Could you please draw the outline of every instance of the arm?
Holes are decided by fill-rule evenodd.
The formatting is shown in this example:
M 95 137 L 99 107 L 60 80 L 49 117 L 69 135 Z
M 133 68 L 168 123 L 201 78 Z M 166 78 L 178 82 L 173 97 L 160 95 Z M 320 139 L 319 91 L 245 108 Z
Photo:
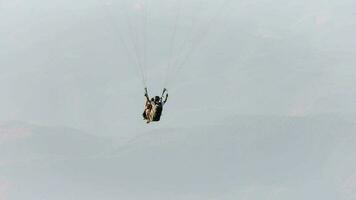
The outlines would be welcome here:
M 164 95 L 167 91 L 167 90 L 165 87 L 162 93 L 161 100 L 161 102 L 162 100 L 164 105 L 167 101 L 168 99 L 168 93 L 167 93 L 164 101 L 163 102 Z
M 147 102 L 151 102 L 150 101 L 148 94 L 145 94 L 146 100 Z
M 164 102 L 163 100 L 164 105 L 167 101 L 168 99 L 168 93 L 167 92 Z
M 149 102 L 150 100 L 148 95 L 148 91 L 146 87 L 145 89 L 145 95 L 143 96 L 145 96 L 147 101 Z

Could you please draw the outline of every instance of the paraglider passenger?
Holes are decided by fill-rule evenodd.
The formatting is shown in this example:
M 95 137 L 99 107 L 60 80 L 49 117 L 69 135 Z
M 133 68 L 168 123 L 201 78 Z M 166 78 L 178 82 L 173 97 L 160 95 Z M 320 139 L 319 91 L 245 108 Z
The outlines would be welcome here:
M 144 120 L 148 120 L 149 113 L 150 113 L 152 109 L 152 105 L 154 101 L 154 98 L 153 98 L 150 100 L 148 95 L 146 91 L 145 96 L 146 97 L 145 108 L 143 114 L 143 118 Z
M 165 96 L 165 94 L 168 91 L 165 89 L 163 90 L 162 97 L 156 96 L 150 100 L 147 91 L 147 89 L 144 90 L 146 91 L 145 94 L 146 100 L 145 109 L 143 113 L 143 118 L 149 123 L 153 121 L 160 121 L 164 104 L 167 102 L 168 98 L 168 93 Z M 163 101 L 164 94 L 165 98 Z

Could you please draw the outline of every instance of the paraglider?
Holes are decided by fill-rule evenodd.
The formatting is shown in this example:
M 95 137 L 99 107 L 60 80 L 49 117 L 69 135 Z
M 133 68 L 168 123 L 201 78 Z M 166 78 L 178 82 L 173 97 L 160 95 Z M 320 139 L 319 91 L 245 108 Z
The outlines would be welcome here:
M 145 108 L 143 114 L 143 119 L 146 120 L 146 123 L 161 121 L 160 120 L 162 114 L 163 108 L 168 99 L 168 93 L 166 88 L 165 87 L 163 91 L 161 97 L 157 96 L 154 96 L 156 97 L 150 99 L 148 93 L 147 88 L 145 88 L 145 95 L 144 95 L 146 98 Z
M 204 4 L 199 0 L 181 0 L 163 1 L 158 8 L 154 5 L 158 5 L 156 1 L 142 0 L 123 0 L 107 3 L 104 7 L 109 18 L 113 29 L 130 63 L 137 68 L 145 91 L 146 102 L 144 111 L 142 115 L 144 120 L 148 123 L 160 121 L 164 104 L 167 102 L 168 97 L 167 88 L 174 82 L 182 68 L 185 66 L 206 36 L 210 30 L 217 22 L 218 17 L 231 0 L 213 1 Z M 155 80 L 162 79 L 164 89 L 162 95 L 150 99 L 147 91 L 148 73 L 153 66 L 161 73 L 154 73 Z M 156 31 L 153 38 L 152 29 L 161 30 L 163 24 L 168 31 Z M 117 11 L 111 10 L 116 3 L 119 3 Z M 161 57 L 153 56 L 155 53 L 162 55 Z M 159 43 L 152 43 L 159 40 Z M 156 77 L 161 74 L 163 77 Z M 157 17 L 161 15 L 165 17 Z M 168 40 L 164 41 L 165 37 Z

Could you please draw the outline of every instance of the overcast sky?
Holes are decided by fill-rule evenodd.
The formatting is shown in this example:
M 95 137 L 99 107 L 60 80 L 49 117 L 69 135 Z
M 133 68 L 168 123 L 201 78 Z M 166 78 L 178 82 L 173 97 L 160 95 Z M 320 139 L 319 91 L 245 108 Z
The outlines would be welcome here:
M 184 119 L 173 117 L 187 110 L 205 112 L 205 109 L 228 112 L 232 114 L 290 115 L 304 115 L 328 113 L 354 113 L 353 109 L 356 105 L 355 78 L 356 73 L 355 58 L 356 53 L 355 2 L 350 0 L 332 1 L 277 1 L 273 0 L 253 1 L 232 1 L 219 12 L 224 1 L 183 1 L 179 4 L 175 1 L 110 1 L 88 0 L 84 1 L 2 0 L 0 6 L 0 42 L 1 46 L 0 55 L 1 120 L 23 120 L 41 124 L 62 125 L 84 129 L 91 132 L 104 132 L 112 135 L 117 128 L 126 128 L 139 125 L 143 101 L 142 93 L 143 89 L 139 72 L 120 42 L 119 31 L 127 35 L 123 38 L 132 49 L 132 42 L 128 36 L 128 20 L 140 31 L 139 17 L 147 6 L 147 60 L 148 85 L 153 93 L 160 93 L 164 77 L 162 73 L 167 65 L 169 57 L 169 45 L 179 6 L 181 15 L 177 31 L 177 41 L 183 41 L 186 36 L 193 37 L 207 26 L 209 19 L 219 13 L 193 54 L 175 77 L 175 81 L 170 86 L 171 98 L 165 114 L 169 117 L 182 123 Z M 191 26 L 193 19 L 197 19 L 193 32 Z M 131 19 L 124 18 L 126 12 Z
M 258 200 L 262 199 L 285 200 L 315 199 L 332 200 L 354 200 L 356 193 L 356 160 L 355 155 L 356 109 L 356 2 L 352 0 L 310 1 L 261 0 L 257 1 L 238 0 L 52 0 L 0 0 L 0 200 L 127 199 L 218 200 Z M 142 64 L 150 95 L 160 94 L 164 86 L 168 87 L 170 97 L 159 123 L 146 125 L 141 116 L 144 104 L 144 86 L 138 62 Z M 176 60 L 185 65 L 175 66 Z M 164 85 L 166 77 L 170 85 Z

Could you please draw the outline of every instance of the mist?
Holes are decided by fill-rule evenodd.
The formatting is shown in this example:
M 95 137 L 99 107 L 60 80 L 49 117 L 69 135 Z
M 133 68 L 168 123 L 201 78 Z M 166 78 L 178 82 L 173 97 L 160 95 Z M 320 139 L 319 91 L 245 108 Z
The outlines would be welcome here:
M 60 0 L 0 0 L 0 89 L 2 93 L 0 101 L 0 144 L 3 151 L 0 157 L 0 199 L 134 199 L 260 199 L 267 194 L 273 199 L 354 199 L 356 190 L 354 182 L 356 160 L 353 155 L 354 145 L 356 94 L 356 38 L 356 2 L 350 0 L 330 1 L 298 1 L 264 0 L 260 1 L 162 0 L 122 1 L 80 0 L 76 1 Z M 149 89 L 150 95 L 159 95 L 165 86 L 170 96 L 160 122 L 148 126 L 142 119 L 145 86 Z M 141 18 L 147 10 L 146 52 L 138 51 L 139 57 L 146 53 L 145 77 L 147 85 L 143 84 L 142 75 L 135 59 L 135 36 L 139 45 L 143 45 Z M 188 37 L 187 59 L 179 70 L 166 71 L 172 57 L 178 56 L 179 47 Z M 172 49 L 170 45 L 175 28 L 176 46 Z M 68 186 L 59 190 L 53 182 Z M 167 76 L 170 82 L 168 86 L 163 83 Z M 264 172 L 263 165 L 270 168 Z M 262 154 L 266 149 L 268 156 Z

